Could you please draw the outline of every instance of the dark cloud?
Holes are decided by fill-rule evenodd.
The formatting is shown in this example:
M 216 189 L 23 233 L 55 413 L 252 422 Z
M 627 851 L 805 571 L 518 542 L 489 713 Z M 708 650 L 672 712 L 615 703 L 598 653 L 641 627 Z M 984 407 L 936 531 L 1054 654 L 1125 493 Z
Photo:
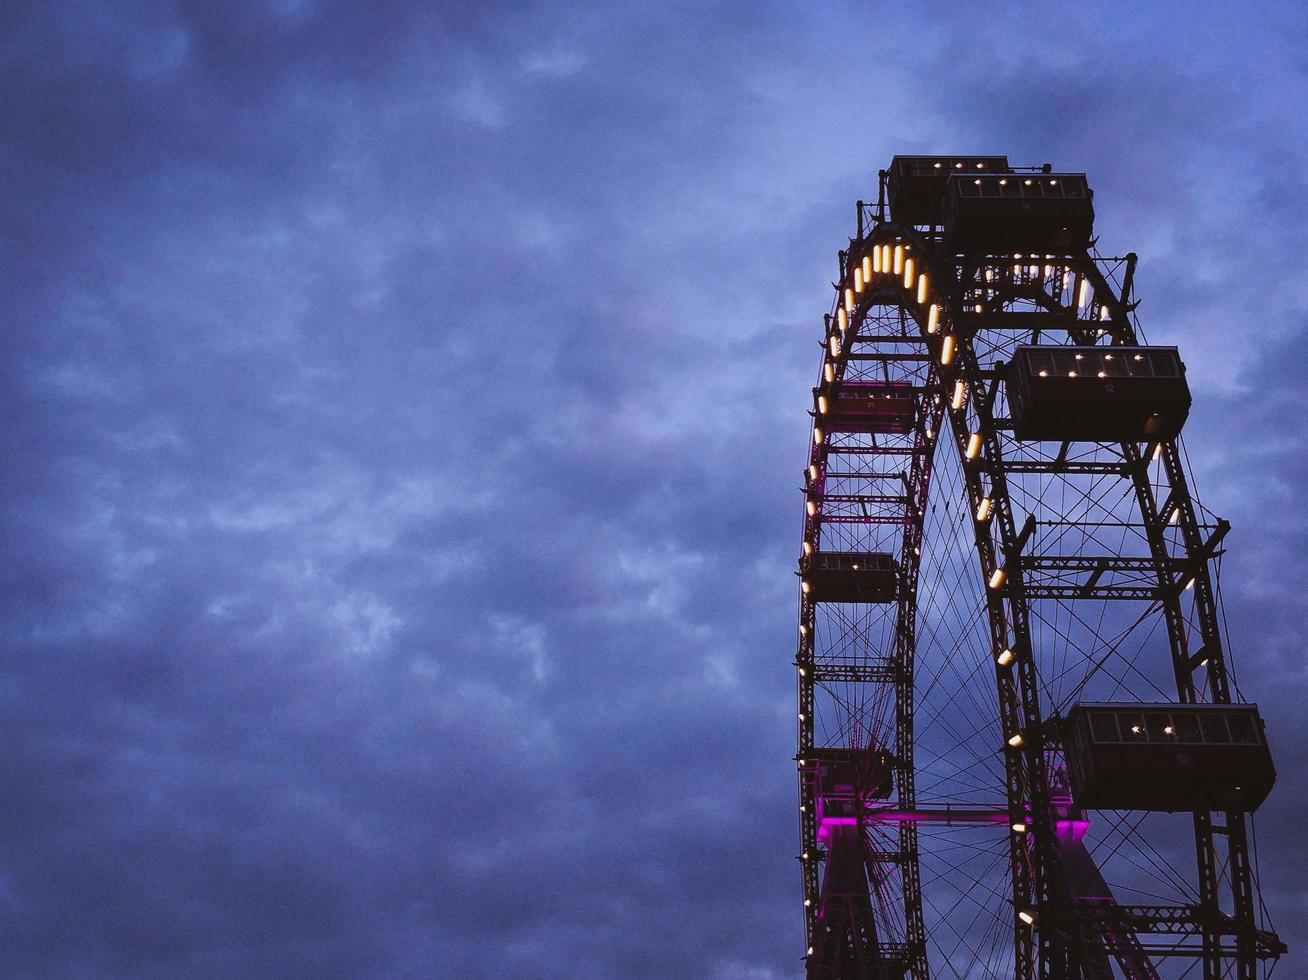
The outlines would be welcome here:
M 1093 171 L 1107 248 L 1141 251 L 1145 323 L 1186 348 L 1201 399 L 1189 440 L 1208 501 L 1236 523 L 1225 581 L 1245 694 L 1266 704 L 1284 775 L 1260 828 L 1265 886 L 1286 939 L 1307 944 L 1292 822 L 1301 800 L 1298 703 L 1305 680 L 1300 610 L 1303 450 L 1294 419 L 1306 385 L 1288 365 L 1303 342 L 1301 132 L 1294 124 L 1304 66 L 1280 34 L 1304 30 L 1293 9 L 1246 12 L 1220 45 L 1173 9 L 1151 22 L 1080 17 L 1059 29 L 984 17 L 980 29 L 952 6 L 874 17 L 857 8 L 799 13 L 783 7 L 625 8 L 286 2 L 10 5 L 0 36 L 3 208 L 0 377 L 5 751 L 0 757 L 0 926 L 6 975 L 18 977 L 340 976 L 772 978 L 797 975 L 800 940 L 792 773 L 792 563 L 817 324 L 853 209 L 893 151 L 974 145 Z

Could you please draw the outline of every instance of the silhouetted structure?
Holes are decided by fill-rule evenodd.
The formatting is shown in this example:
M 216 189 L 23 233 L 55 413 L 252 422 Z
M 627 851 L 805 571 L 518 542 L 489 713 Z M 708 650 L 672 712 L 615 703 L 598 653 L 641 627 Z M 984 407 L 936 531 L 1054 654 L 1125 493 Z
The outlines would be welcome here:
M 1204 511 L 1192 494 L 1178 437 L 1192 404 L 1179 351 L 1142 343 L 1133 314 L 1134 255 L 1107 258 L 1095 252 L 1093 192 L 1084 174 L 1017 166 L 993 156 L 896 156 L 881 178 L 877 204 L 857 203 L 857 234 L 841 252 L 834 304 L 826 316 L 807 469 L 797 652 L 799 806 L 808 978 L 926 978 L 934 968 L 962 976 L 960 947 L 987 976 L 1153 978 L 1164 961 L 1198 966 L 1196 976 L 1251 978 L 1285 949 L 1260 910 L 1246 824 L 1276 778 L 1257 708 L 1233 703 L 1219 614 L 1215 559 L 1229 525 Z M 989 784 L 985 765 L 946 778 L 993 793 L 988 800 L 919 796 L 919 781 L 953 764 L 947 750 L 919 759 L 919 728 L 945 726 L 955 751 L 983 740 L 1001 778 Z M 1192 836 L 1191 864 L 1154 883 L 1123 850 L 1147 853 L 1153 833 Z M 959 689 L 920 719 L 916 700 L 977 669 L 993 675 L 993 704 Z M 924 877 L 922 834 L 951 833 L 949 867 Z M 996 847 L 1004 857 L 997 891 L 967 861 Z M 944 497 L 931 494 L 942 442 L 959 485 Z M 922 630 L 930 631 L 940 663 L 923 679 L 916 662 Z M 929 897 L 946 883 L 958 898 L 943 911 Z M 965 901 L 978 909 L 969 922 L 953 912 Z M 971 946 L 973 932 L 1005 942 Z M 1124 900 L 1150 887 L 1149 905 Z

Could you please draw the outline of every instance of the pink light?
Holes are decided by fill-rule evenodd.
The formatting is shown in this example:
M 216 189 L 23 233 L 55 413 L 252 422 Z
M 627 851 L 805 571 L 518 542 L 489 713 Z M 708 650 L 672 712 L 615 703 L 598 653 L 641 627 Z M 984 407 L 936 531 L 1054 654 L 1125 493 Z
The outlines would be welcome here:
M 825 817 L 820 819 L 817 832 L 817 841 L 829 845 L 835 834 L 838 827 L 856 827 L 857 819 L 853 817 Z
M 1055 834 L 1062 841 L 1081 841 L 1085 834 L 1090 824 L 1089 820 L 1081 819 L 1065 819 L 1055 821 Z

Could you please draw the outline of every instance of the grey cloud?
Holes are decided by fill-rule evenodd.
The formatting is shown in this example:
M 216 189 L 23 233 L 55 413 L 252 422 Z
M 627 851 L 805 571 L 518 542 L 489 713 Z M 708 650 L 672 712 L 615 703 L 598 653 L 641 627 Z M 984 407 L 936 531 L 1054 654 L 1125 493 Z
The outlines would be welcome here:
M 781 977 L 797 975 L 801 931 L 791 768 L 793 565 L 808 392 L 833 259 L 879 166 L 901 146 L 970 142 L 1093 170 L 1115 247 L 1133 247 L 1142 208 L 1179 231 L 1140 287 L 1174 338 L 1200 303 L 1187 274 L 1210 240 L 1228 254 L 1303 243 L 1279 196 L 1300 186 L 1290 174 L 1257 185 L 1263 232 L 1206 224 L 1197 203 L 1219 191 L 1222 161 L 1185 117 L 1214 104 L 1226 120 L 1256 101 L 1263 118 L 1285 121 L 1293 107 L 1224 83 L 1201 92 L 1183 48 L 1149 58 L 1049 41 L 1042 57 L 967 42 L 969 24 L 903 13 L 893 23 L 934 42 L 903 49 L 851 9 L 800 14 L 778 6 L 605 11 L 513 5 L 182 3 L 111 12 L 95 5 L 10 10 L 4 37 L 4 344 L 0 375 L 5 719 L 12 738 L 1 762 L 0 905 L 7 975 L 26 977 L 227 976 Z M 1266 629 L 1267 645 L 1240 644 L 1247 685 L 1285 733 L 1284 776 L 1261 836 L 1269 892 L 1285 897 L 1288 939 L 1303 892 L 1289 871 L 1297 723 L 1287 691 L 1303 681 L 1295 596 L 1230 589 L 1228 607 L 1236 633 Z M 1242 398 L 1206 391 L 1191 445 L 1236 447 L 1245 428 L 1284 428 L 1297 396 L 1258 383 L 1295 345 L 1244 362 Z M 1301 447 L 1292 438 L 1273 452 L 1250 442 L 1201 475 L 1206 494 L 1234 504 L 1255 465 L 1269 506 L 1297 481 Z M 1228 323 L 1257 312 L 1290 338 L 1299 299 L 1269 310 L 1236 264 L 1204 292 Z M 1248 503 L 1237 572 L 1269 556 L 1297 568 L 1293 543 Z M 1177 153 L 1192 157 L 1191 183 L 1138 192 L 1134 164 L 1163 169 Z M 1238 131 L 1255 166 L 1302 145 L 1263 124 Z M 1226 332 L 1206 328 L 1207 364 L 1224 357 Z

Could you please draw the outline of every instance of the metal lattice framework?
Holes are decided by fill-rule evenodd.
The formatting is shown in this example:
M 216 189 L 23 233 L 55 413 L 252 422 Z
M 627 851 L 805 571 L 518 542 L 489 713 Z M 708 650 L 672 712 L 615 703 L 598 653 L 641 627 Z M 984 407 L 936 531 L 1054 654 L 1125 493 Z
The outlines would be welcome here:
M 801 855 L 809 977 L 1254 977 L 1267 972 L 1281 949 L 1259 900 L 1245 813 L 1077 812 L 1062 775 L 1062 715 L 1078 699 L 1228 703 L 1237 693 L 1228 667 L 1218 574 L 1227 525 L 1206 511 L 1192 494 L 1180 439 L 1138 443 L 1022 442 L 1013 437 L 1002 367 L 1019 344 L 1132 346 L 1139 343 L 1132 294 L 1135 255 L 1108 259 L 1093 252 L 977 254 L 948 249 L 940 227 L 896 223 L 886 209 L 884 171 L 878 205 L 859 203 L 857 236 L 841 254 L 834 306 L 826 317 L 805 496 L 797 659 Z M 825 432 L 826 392 L 848 382 L 874 382 L 912 395 L 912 419 L 902 432 Z M 874 602 L 824 602 L 808 574 L 823 553 L 893 555 L 894 591 Z M 817 790 L 817 761 L 834 751 L 861 767 L 853 809 L 837 820 Z M 891 778 L 880 792 L 867 762 L 878 751 Z

